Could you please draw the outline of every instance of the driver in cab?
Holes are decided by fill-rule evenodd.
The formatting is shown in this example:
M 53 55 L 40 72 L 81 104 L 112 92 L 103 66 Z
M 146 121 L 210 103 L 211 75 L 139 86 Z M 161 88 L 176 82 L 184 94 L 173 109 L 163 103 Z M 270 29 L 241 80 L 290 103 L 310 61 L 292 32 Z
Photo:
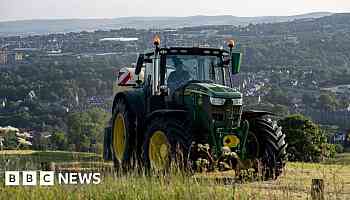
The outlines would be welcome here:
M 169 74 L 168 81 L 167 83 L 171 93 L 172 93 L 177 89 L 183 86 L 190 80 L 191 80 L 191 76 L 188 71 L 187 71 L 184 69 L 185 67 L 183 63 L 179 58 L 175 57 L 173 59 L 172 57 L 173 64 L 174 62 L 175 71 L 174 71 Z

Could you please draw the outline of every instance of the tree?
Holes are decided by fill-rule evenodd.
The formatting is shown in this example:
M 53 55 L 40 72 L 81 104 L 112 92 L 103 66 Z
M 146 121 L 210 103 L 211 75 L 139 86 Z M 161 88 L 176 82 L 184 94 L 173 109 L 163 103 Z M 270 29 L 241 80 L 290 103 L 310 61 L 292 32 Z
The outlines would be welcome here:
M 340 109 L 348 109 L 348 108 L 350 105 L 350 100 L 346 99 L 342 99 L 340 100 L 339 101 L 339 105 Z
M 75 151 L 81 151 L 81 147 L 82 139 L 84 135 L 88 135 L 88 132 L 89 130 L 87 125 L 91 122 L 91 120 L 89 116 L 86 112 L 82 112 L 78 113 L 73 113 L 68 116 L 68 120 L 67 124 L 68 128 L 68 139 L 70 143 L 75 145 Z
M 67 148 L 67 139 L 64 132 L 60 131 L 56 131 L 58 132 L 54 132 L 50 138 L 51 145 L 52 145 L 54 149 L 61 150 L 66 150 Z
M 316 124 L 309 119 L 302 115 L 299 114 L 295 115 L 291 115 L 278 122 L 286 134 L 286 141 L 288 145 L 287 151 L 289 155 L 289 159 L 292 161 L 318 161 L 323 157 L 321 156 L 333 155 L 331 151 L 330 153 L 331 147 L 327 144 L 327 140 L 324 131 Z
M 272 111 L 273 113 L 281 116 L 285 116 L 289 115 L 289 110 L 287 106 L 278 104 L 274 106 Z
M 99 108 L 91 108 L 93 109 L 89 109 L 87 112 L 91 119 L 92 124 L 91 125 L 91 135 L 96 142 L 98 142 L 102 143 L 104 134 L 104 129 L 107 125 L 108 121 L 110 118 L 111 117 L 110 114 L 103 110 Z
M 67 135 L 70 148 L 74 146 L 70 144 L 74 144 L 75 151 L 96 151 L 96 148 L 98 145 L 103 143 L 103 136 L 104 130 L 110 117 L 109 113 L 107 113 L 103 110 L 98 108 L 92 108 L 85 112 L 73 113 L 69 114 L 67 123 L 68 129 L 68 135 Z
M 90 151 L 91 143 L 91 138 L 87 137 L 89 136 L 83 135 L 81 138 L 80 147 L 80 151 L 88 152 Z
M 334 94 L 332 93 L 324 93 L 320 95 L 319 99 L 319 103 L 321 108 L 326 108 L 324 109 L 334 111 L 337 107 L 339 104 L 339 103 L 336 98 Z
M 287 105 L 291 104 L 288 98 L 286 91 L 285 93 L 281 88 L 275 87 L 277 88 L 272 88 L 268 95 L 266 97 L 268 101 L 274 104 Z
M 33 138 L 33 149 L 37 150 L 44 151 L 48 150 L 49 142 L 49 138 L 48 138 L 41 134 L 35 134 Z
M 310 105 L 314 103 L 315 101 L 316 103 L 317 98 L 316 100 L 315 96 L 309 93 L 303 93 L 302 98 L 303 103 L 307 105 Z
M 14 133 L 10 133 L 5 135 L 3 144 L 6 149 L 16 149 L 18 145 L 17 138 L 16 134 Z

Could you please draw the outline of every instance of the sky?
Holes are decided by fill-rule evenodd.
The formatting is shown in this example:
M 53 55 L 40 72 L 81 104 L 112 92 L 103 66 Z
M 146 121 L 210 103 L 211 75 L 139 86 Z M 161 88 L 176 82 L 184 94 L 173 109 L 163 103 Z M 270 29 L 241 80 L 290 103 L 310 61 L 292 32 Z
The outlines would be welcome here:
M 350 0 L 202 0 L 198 1 L 190 0 L 175 0 L 171 1 L 159 0 L 0 0 L 0 21 L 35 19 L 90 18 L 112 18 L 136 16 L 182 16 L 205 15 L 231 15 L 243 17 L 248 16 L 282 16 L 324 11 L 329 12 L 350 12 Z

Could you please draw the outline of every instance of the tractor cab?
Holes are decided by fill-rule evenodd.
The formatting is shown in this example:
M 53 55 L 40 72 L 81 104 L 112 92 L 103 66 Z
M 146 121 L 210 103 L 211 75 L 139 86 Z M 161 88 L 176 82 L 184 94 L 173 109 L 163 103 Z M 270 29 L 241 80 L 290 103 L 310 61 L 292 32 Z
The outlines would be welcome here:
M 142 69 L 145 69 L 145 85 L 152 85 L 151 89 L 153 95 L 168 95 L 190 82 L 202 82 L 220 85 L 227 87 L 233 87 L 231 77 L 232 74 L 237 74 L 240 69 L 241 52 L 237 51 L 233 51 L 231 47 L 229 51 L 222 49 L 189 47 L 181 47 L 159 48 L 157 44 L 155 50 L 150 51 L 139 55 L 135 72 L 135 74 L 140 73 Z

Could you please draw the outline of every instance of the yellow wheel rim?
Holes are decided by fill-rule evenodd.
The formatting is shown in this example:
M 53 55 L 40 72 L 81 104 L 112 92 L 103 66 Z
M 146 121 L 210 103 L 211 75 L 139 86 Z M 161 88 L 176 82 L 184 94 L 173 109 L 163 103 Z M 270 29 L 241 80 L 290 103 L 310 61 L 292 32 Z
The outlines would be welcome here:
M 124 152 L 125 152 L 125 146 L 126 134 L 126 130 L 124 117 L 120 112 L 116 117 L 114 122 L 113 133 L 113 147 L 114 153 L 116 157 L 119 161 L 122 161 Z
M 159 170 L 165 170 L 167 167 L 169 163 L 170 147 L 170 145 L 166 136 L 164 132 L 159 130 L 155 132 L 154 132 L 151 138 L 150 137 L 149 149 L 149 153 L 148 151 L 151 167 L 152 169 Z
M 223 142 L 224 146 L 232 148 L 233 147 L 237 147 L 237 146 L 240 142 L 239 138 L 237 136 L 233 135 L 227 135 L 223 138 Z

